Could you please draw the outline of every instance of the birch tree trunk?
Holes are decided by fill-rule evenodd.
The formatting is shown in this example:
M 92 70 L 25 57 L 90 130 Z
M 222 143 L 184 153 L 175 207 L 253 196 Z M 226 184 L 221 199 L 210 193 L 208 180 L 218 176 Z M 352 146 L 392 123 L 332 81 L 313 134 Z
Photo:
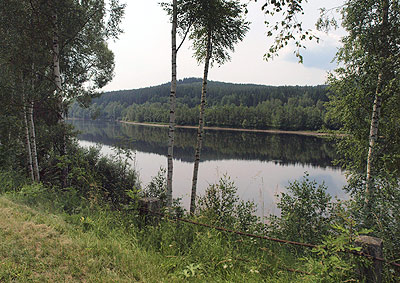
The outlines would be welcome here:
M 59 99 L 59 102 L 62 102 L 61 93 L 62 89 L 61 80 L 61 76 L 59 60 L 59 40 L 58 35 L 56 30 L 57 28 L 57 15 L 53 13 L 52 17 L 54 30 L 53 37 L 53 67 L 54 83 L 56 87 L 56 93 Z
M 167 181 L 167 207 L 172 207 L 172 197 L 173 165 L 173 156 L 174 142 L 175 120 L 176 97 L 177 79 L 177 67 L 176 62 L 177 54 L 176 43 L 177 21 L 177 0 L 173 0 L 173 8 L 172 29 L 171 33 L 172 51 L 172 60 L 171 64 L 172 68 L 171 91 L 170 92 L 170 119 L 169 123 L 168 146 L 168 155 L 167 159 L 168 164 Z
M 60 66 L 59 57 L 59 38 L 57 32 L 57 15 L 54 13 L 52 16 L 53 26 L 54 30 L 53 37 L 53 67 L 54 83 L 56 87 L 55 93 L 58 100 L 59 106 L 59 124 L 61 128 L 64 129 L 64 110 L 62 92 L 62 87 Z M 67 182 L 68 170 L 67 164 L 64 164 L 62 171 L 62 175 L 61 180 L 63 188 L 67 186 Z M 66 134 L 63 129 L 62 139 L 62 149 L 61 156 L 65 156 L 66 152 Z
M 380 117 L 381 108 L 382 102 L 381 94 L 382 76 L 382 72 L 378 76 L 377 87 L 376 89 L 374 102 L 371 121 L 370 127 L 369 142 L 369 146 L 367 162 L 366 190 L 366 202 L 368 202 L 373 193 L 373 176 L 375 153 L 375 145 L 378 138 L 379 121 Z
M 25 141 L 27 153 L 28 172 L 30 177 L 33 182 L 40 182 L 40 176 L 39 171 L 37 151 L 36 140 L 35 128 L 34 117 L 34 102 L 30 100 L 26 97 L 24 85 L 24 79 L 22 73 L 20 78 L 22 87 L 22 100 L 24 105 L 23 108 L 23 115 L 25 131 Z M 34 90 L 34 82 L 32 81 L 32 89 L 32 93 Z
M 196 199 L 197 183 L 199 166 L 200 156 L 202 145 L 203 136 L 204 128 L 204 116 L 206 100 L 207 82 L 208 73 L 212 50 L 211 37 L 211 31 L 208 32 L 207 41 L 206 57 L 205 60 L 204 71 L 202 87 L 201 101 L 200 105 L 199 124 L 197 136 L 197 144 L 195 152 L 195 156 L 193 176 L 192 183 L 191 197 L 190 210 L 190 214 L 194 214 L 195 211 Z
M 25 142 L 27 157 L 27 162 L 28 172 L 30 177 L 33 183 L 35 179 L 33 168 L 32 152 L 31 147 L 30 137 L 28 120 L 27 116 L 28 114 L 25 97 L 24 90 L 23 88 L 22 90 L 22 94 L 24 106 L 23 107 L 23 114 L 25 133 Z
M 369 142 L 369 147 L 367 161 L 366 189 L 366 196 L 365 200 L 367 210 L 369 207 L 369 202 L 372 197 L 374 192 L 373 175 L 375 170 L 374 165 L 376 157 L 376 143 L 378 138 L 379 120 L 381 115 L 382 99 L 382 86 L 384 78 L 385 69 L 385 65 L 386 64 L 382 63 L 381 70 L 378 76 L 374 102 L 370 127 Z M 381 58 L 383 59 L 387 58 L 388 54 L 387 38 L 388 28 L 389 0 L 382 0 L 382 19 L 380 40 L 381 46 Z
M 34 102 L 30 101 L 28 105 L 28 113 L 30 140 L 32 156 L 34 178 L 36 182 L 40 182 L 40 176 L 39 172 L 38 159 L 36 141 L 35 127 L 34 120 Z

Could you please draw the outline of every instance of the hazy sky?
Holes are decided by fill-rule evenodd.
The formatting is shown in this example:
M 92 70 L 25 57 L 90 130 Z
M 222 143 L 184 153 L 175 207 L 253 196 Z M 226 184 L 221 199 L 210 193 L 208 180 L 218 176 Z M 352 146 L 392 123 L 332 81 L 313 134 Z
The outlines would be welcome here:
M 307 49 L 302 52 L 304 56 L 304 64 L 299 64 L 297 59 L 293 53 L 293 47 L 287 47 L 279 52 L 279 56 L 272 61 L 266 61 L 262 59 L 272 39 L 267 37 L 264 22 L 267 18 L 261 10 L 263 0 L 249 2 L 247 20 L 251 22 L 250 29 L 243 41 L 236 45 L 235 52 L 231 54 L 232 60 L 219 67 L 215 66 L 209 71 L 209 79 L 227 82 L 242 83 L 251 83 L 271 85 L 310 85 L 323 84 L 326 79 L 327 71 L 334 68 L 335 64 L 330 63 L 333 58 L 340 43 L 340 37 L 344 34 L 342 30 L 333 31 L 328 34 L 319 32 L 318 34 L 322 40 L 319 44 L 313 43 L 307 43 Z M 124 0 L 127 4 L 125 16 L 122 25 L 124 32 L 118 41 L 110 43 L 110 47 L 115 54 L 115 76 L 112 82 L 107 85 L 104 90 L 132 89 L 156 85 L 170 81 L 171 77 L 171 46 L 171 26 L 167 15 L 158 4 L 162 0 Z M 177 66 L 178 80 L 187 77 L 202 77 L 203 71 L 203 66 L 199 66 L 192 56 L 191 42 L 187 40 L 179 51 Z M 331 8 L 339 6 L 344 0 L 310 0 L 305 6 L 305 16 L 301 20 L 306 28 L 315 29 L 315 23 L 321 7 Z M 178 45 L 180 41 L 178 37 Z

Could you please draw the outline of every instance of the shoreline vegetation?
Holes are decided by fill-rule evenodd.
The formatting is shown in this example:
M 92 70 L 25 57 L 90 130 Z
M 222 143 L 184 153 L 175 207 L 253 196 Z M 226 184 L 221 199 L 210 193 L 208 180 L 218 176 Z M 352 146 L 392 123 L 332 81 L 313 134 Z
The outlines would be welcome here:
M 314 136 L 321 137 L 332 136 L 341 137 L 346 134 L 338 133 L 319 132 L 307 131 L 293 131 L 289 130 L 269 129 L 252 129 L 238 128 L 218 127 L 204 126 L 204 130 L 216 130 L 227 131 L 250 132 L 262 133 L 283 134 L 292 134 L 297 135 Z M 122 121 L 121 119 L 120 123 L 128 124 L 145 126 L 162 127 L 168 127 L 168 124 L 156 123 L 137 122 L 131 121 Z M 193 129 L 197 129 L 199 127 L 197 126 L 179 125 L 175 125 L 175 128 Z
M 260 133 L 283 134 L 301 135 L 305 136 L 328 137 L 343 137 L 348 136 L 344 133 L 339 133 L 335 131 L 323 132 L 312 131 L 300 130 L 291 130 L 269 129 L 257 129 L 235 128 L 226 127 L 208 126 L 204 126 L 204 130 L 226 131 L 247 132 Z M 149 122 L 138 122 L 132 121 L 116 120 L 115 122 L 126 124 L 135 125 L 157 127 L 168 128 L 169 125 L 165 123 Z M 192 129 L 197 129 L 199 126 L 181 125 L 175 125 L 175 128 Z M 84 121 L 89 120 L 82 118 L 69 118 L 66 120 Z M 96 120 L 94 121 L 101 121 L 114 122 L 110 120 L 100 120 L 102 119 Z
M 326 106 L 329 99 L 329 91 L 326 86 L 301 87 L 297 86 L 284 86 L 276 87 L 261 85 L 245 85 L 210 81 L 206 108 L 204 114 L 207 127 L 224 127 L 238 129 L 280 129 L 284 131 L 317 132 L 321 131 L 338 130 L 340 125 Z M 170 93 L 170 83 L 134 90 L 126 90 L 106 92 L 101 97 L 93 99 L 91 104 L 86 108 L 82 108 L 78 102 L 73 103 L 69 109 L 69 116 L 74 118 L 134 121 L 142 123 L 155 123 L 168 124 L 170 111 L 168 100 Z M 175 124 L 180 125 L 196 126 L 198 124 L 200 97 L 202 79 L 188 78 L 178 82 L 179 96 L 177 97 L 176 116 Z

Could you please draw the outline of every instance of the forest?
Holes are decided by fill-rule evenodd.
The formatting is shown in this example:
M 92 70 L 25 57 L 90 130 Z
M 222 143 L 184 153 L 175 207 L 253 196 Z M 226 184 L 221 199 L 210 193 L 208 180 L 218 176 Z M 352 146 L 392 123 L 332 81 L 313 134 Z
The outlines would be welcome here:
M 338 129 L 339 124 L 330 119 L 327 113 L 325 104 L 328 100 L 328 91 L 327 86 L 283 86 L 279 87 L 256 85 L 237 84 L 208 81 L 208 90 L 207 107 L 205 111 L 205 122 L 207 126 L 214 126 L 238 128 L 264 129 L 304 130 Z M 92 103 L 88 108 L 80 107 L 78 102 L 72 104 L 68 113 L 69 118 L 116 120 L 143 122 L 169 123 L 169 84 L 162 85 L 134 90 L 127 90 L 108 92 L 104 93 L 101 97 L 93 99 Z M 190 78 L 178 81 L 176 119 L 177 125 L 196 125 L 198 121 L 201 86 L 202 79 Z

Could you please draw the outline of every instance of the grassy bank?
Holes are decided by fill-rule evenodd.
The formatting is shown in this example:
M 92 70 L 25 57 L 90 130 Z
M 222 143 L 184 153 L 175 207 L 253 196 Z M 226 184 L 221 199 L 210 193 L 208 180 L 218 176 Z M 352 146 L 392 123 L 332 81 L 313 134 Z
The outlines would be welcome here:
M 176 282 L 259 282 L 263 280 L 269 282 L 296 282 L 296 275 L 277 269 L 269 264 L 276 260 L 267 260 L 263 257 L 253 263 L 242 253 L 242 259 L 237 254 L 238 247 L 221 233 L 199 229 L 193 230 L 191 226 L 176 225 L 165 222 L 155 226 L 144 227 L 140 230 L 135 226 L 127 227 L 127 222 L 119 213 L 100 209 L 85 209 L 80 213 L 71 214 L 59 212 L 50 212 L 52 205 L 50 201 L 32 202 L 32 196 L 12 195 L 0 196 L 0 282 Z M 188 242 L 193 235 L 199 241 L 191 247 Z M 244 241 L 238 238 L 239 243 Z
M 145 224 L 135 210 L 123 211 L 112 210 L 91 200 L 83 200 L 71 210 L 67 199 L 74 196 L 69 192 L 56 192 L 50 188 L 45 188 L 40 185 L 25 185 L 20 191 L 3 194 L 0 198 L 0 282 L 192 282 L 314 282 L 326 276 L 321 268 L 329 268 L 329 262 L 314 261 L 312 253 L 308 250 L 248 237 L 239 236 L 189 224 L 162 220 Z M 235 220 L 228 208 L 225 217 L 218 219 L 212 210 L 205 211 L 198 217 L 192 220 L 213 224 L 226 226 L 245 231 L 263 230 L 262 226 L 239 227 L 240 221 Z M 332 279 L 322 282 L 335 282 L 339 278 L 347 278 L 349 269 L 348 262 L 343 262 L 339 273 L 332 271 Z M 243 203 L 232 210 L 243 211 Z
M 162 257 L 151 252 L 146 251 L 138 247 L 133 238 L 113 224 L 113 228 L 106 229 L 107 223 L 100 224 L 96 219 L 91 225 L 103 228 L 101 237 L 94 229 L 85 228 L 85 221 L 83 217 L 77 220 L 72 216 L 53 214 L 34 209 L 28 206 L 14 202 L 8 197 L 0 196 L 0 236 L 1 240 L 0 251 L 0 282 L 7 282 L 15 281 L 20 282 L 134 282 L 166 282 L 171 279 L 162 263 Z M 101 221 L 114 220 L 106 216 Z

